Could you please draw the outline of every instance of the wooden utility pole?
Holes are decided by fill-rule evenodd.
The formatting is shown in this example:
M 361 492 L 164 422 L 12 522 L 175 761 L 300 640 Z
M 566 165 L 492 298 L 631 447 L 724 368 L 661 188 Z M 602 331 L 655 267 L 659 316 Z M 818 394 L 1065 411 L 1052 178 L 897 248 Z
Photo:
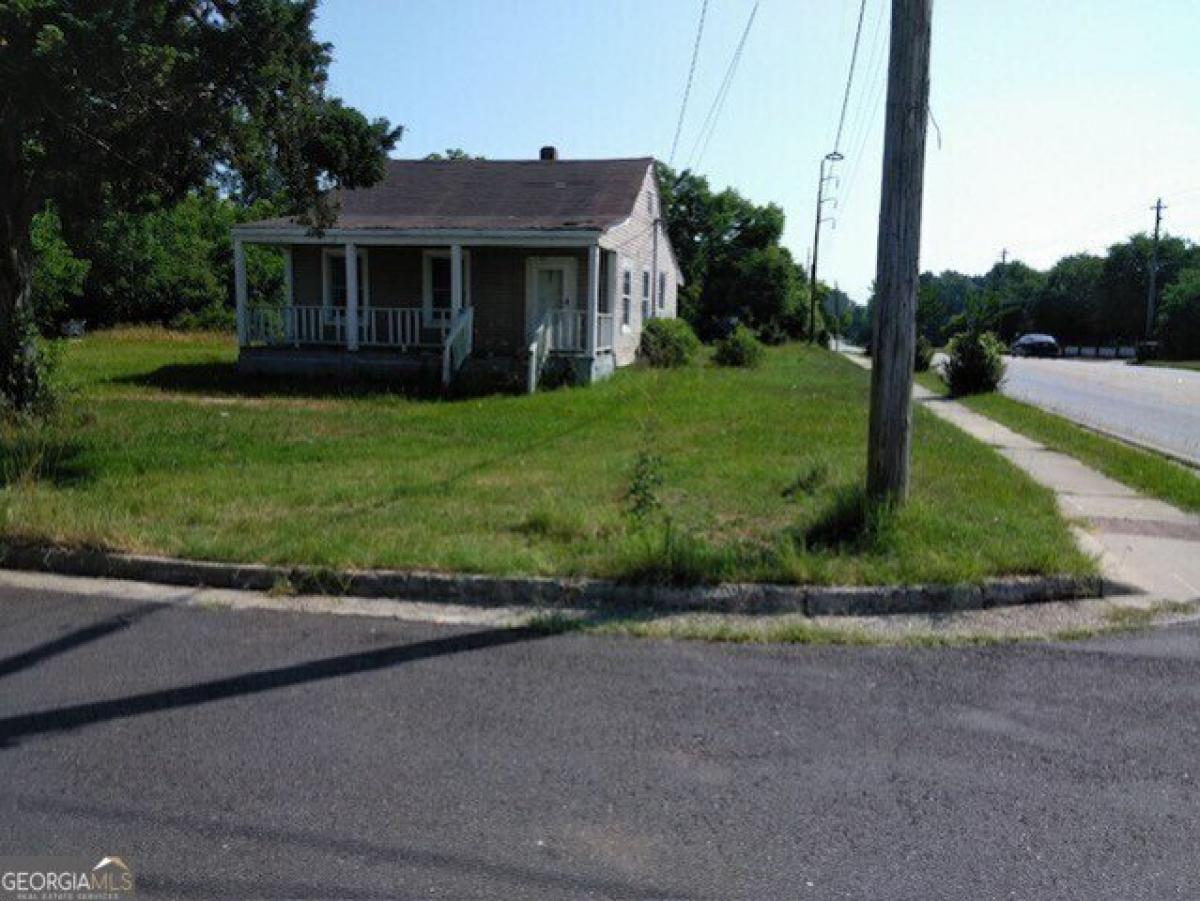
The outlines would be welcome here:
M 1156 287 L 1161 224 L 1162 220 L 1162 213 L 1165 207 L 1160 197 L 1152 208 L 1155 212 L 1155 221 L 1151 260 L 1149 270 L 1149 279 L 1147 303 L 1147 310 L 1146 339 L 1150 340 L 1153 335 L 1156 301 Z
M 824 204 L 833 200 L 824 196 L 825 183 L 835 177 L 831 175 L 826 175 L 826 163 L 833 164 L 844 159 L 843 155 L 836 150 L 825 155 L 820 163 L 818 189 L 810 270 L 810 300 L 809 341 L 815 343 L 817 339 L 815 321 L 817 298 L 817 271 L 819 255 L 821 224 L 829 219 L 823 215 Z
M 877 248 L 876 305 L 872 347 L 872 373 L 867 482 L 867 498 L 876 505 L 902 502 L 907 496 L 910 469 L 911 411 L 924 162 L 928 111 L 932 0 L 892 0 L 891 32 L 880 216 Z

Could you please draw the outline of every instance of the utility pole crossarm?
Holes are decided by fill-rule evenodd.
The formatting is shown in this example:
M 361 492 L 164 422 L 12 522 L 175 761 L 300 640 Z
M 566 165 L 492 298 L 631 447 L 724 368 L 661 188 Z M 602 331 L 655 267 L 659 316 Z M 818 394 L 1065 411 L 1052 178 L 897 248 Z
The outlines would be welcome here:
M 810 326 L 809 341 L 816 343 L 815 323 L 817 278 L 821 223 L 831 220 L 823 215 L 824 203 L 835 202 L 833 198 L 825 198 L 824 193 L 825 183 L 835 177 L 824 173 L 826 164 L 840 161 L 845 158 L 841 153 L 835 150 L 824 156 L 821 161 L 817 196 L 810 276 Z

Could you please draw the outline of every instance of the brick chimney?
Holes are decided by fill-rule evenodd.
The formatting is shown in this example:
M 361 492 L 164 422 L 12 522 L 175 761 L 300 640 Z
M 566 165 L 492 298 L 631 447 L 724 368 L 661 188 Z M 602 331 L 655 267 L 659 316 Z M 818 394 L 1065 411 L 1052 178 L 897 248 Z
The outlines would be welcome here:
M 558 152 L 556 147 L 552 145 L 546 145 L 541 148 L 539 156 L 540 160 L 545 161 L 556 161 L 558 158 Z

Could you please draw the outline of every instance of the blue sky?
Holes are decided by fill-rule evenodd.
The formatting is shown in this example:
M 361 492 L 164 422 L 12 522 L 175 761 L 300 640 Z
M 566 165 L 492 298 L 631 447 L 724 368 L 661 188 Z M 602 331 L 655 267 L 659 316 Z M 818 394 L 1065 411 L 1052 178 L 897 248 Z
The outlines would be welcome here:
M 1011 256 L 1042 267 L 1068 252 L 1099 249 L 1151 223 L 1150 203 L 1164 195 L 1167 230 L 1196 239 L 1200 230 L 1200 1 L 1188 0 L 935 0 L 931 106 L 942 136 L 930 129 L 921 267 L 983 272 L 1007 246 Z M 565 157 L 669 155 L 701 3 L 697 0 L 325 0 L 318 15 L 317 34 L 336 46 L 331 89 L 369 115 L 384 115 L 408 129 L 395 155 L 408 158 L 455 146 L 493 158 L 532 158 L 542 144 L 554 143 Z M 833 145 L 859 0 L 763 0 L 721 116 L 705 149 L 696 141 L 754 0 L 710 0 L 695 81 L 676 164 L 695 163 L 717 188 L 730 184 L 757 202 L 780 202 L 789 218 L 785 241 L 802 262 L 810 248 L 818 161 Z M 862 300 L 873 277 L 882 131 L 888 0 L 868 0 L 858 67 L 842 147 L 837 228 L 822 232 L 821 274 Z

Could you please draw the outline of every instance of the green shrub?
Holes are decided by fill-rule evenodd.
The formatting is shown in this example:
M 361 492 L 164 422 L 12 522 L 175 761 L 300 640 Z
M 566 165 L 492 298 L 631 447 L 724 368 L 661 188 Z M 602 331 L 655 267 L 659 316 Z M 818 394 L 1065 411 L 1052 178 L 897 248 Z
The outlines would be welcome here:
M 720 366 L 753 368 L 759 365 L 765 354 L 764 346 L 749 329 L 739 324 L 729 335 L 717 342 L 713 360 Z
M 212 303 L 196 311 L 186 310 L 175 317 L 171 323 L 172 328 L 184 331 L 202 331 L 233 332 L 236 327 L 236 316 L 235 311 L 221 304 Z
M 664 470 L 665 461 L 661 456 L 643 448 L 637 455 L 626 494 L 629 515 L 638 522 L 644 521 L 663 506 L 659 494 L 665 481 Z
M 700 342 L 690 326 L 685 321 L 678 319 L 653 319 L 644 324 L 639 347 L 639 356 L 651 366 L 661 368 L 668 368 L 686 365 L 693 359 L 700 347 Z
M 928 371 L 931 365 L 934 351 L 932 344 L 924 335 L 918 335 L 914 347 L 914 372 L 924 372 Z
M 948 360 L 944 369 L 944 378 L 952 395 L 965 395 L 991 392 L 997 389 L 1003 380 L 1005 373 L 1005 366 L 1002 356 L 1004 347 L 995 335 L 990 332 L 966 332 L 954 336 L 947 345 Z

